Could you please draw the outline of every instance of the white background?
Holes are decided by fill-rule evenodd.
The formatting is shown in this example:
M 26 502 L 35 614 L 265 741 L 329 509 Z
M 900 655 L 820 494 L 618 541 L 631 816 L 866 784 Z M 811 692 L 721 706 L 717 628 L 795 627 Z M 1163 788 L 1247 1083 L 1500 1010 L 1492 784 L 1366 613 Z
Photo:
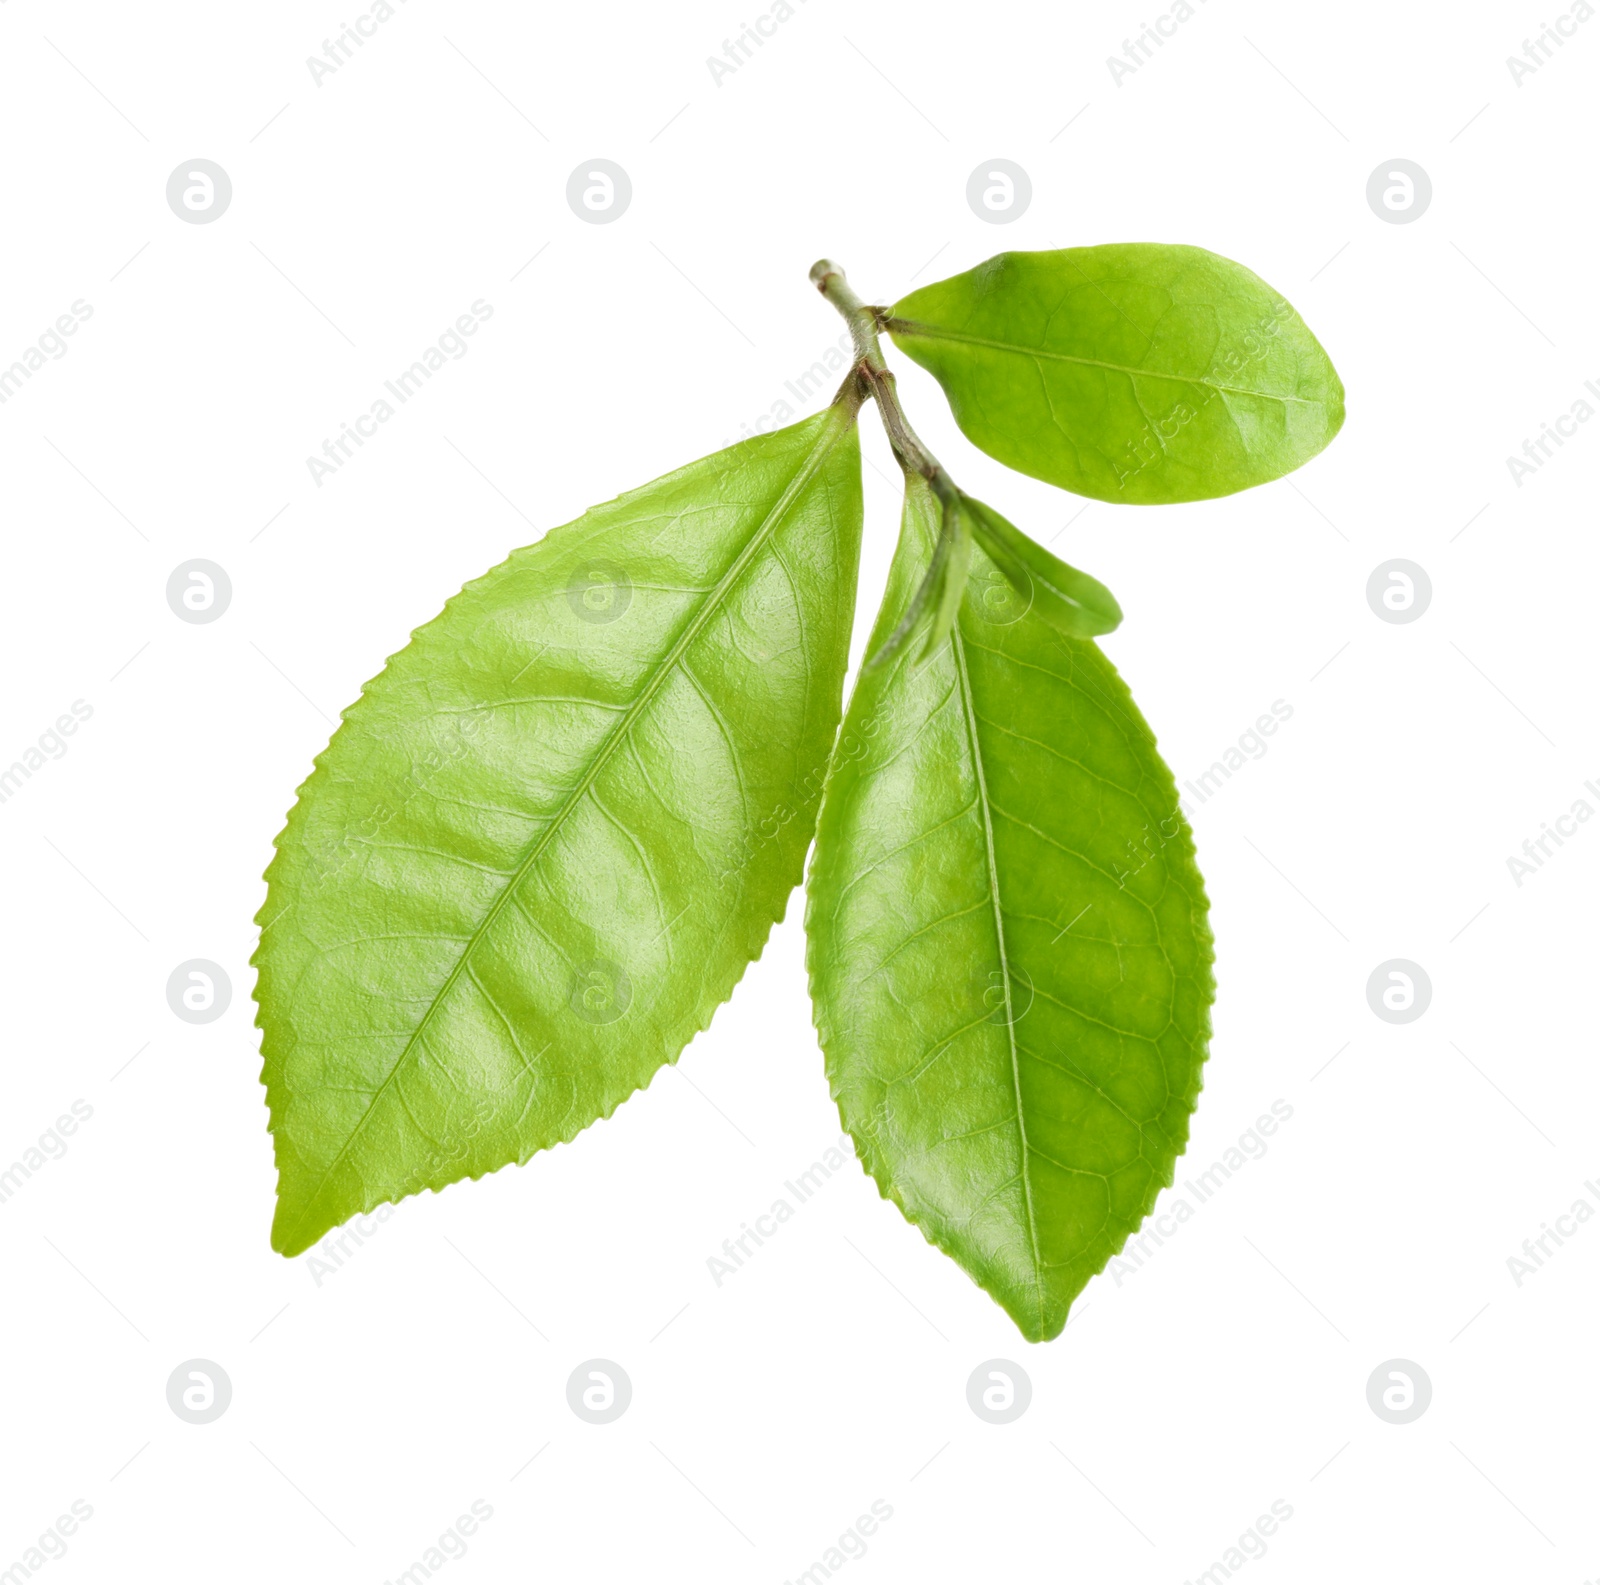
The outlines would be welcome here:
M 1292 7 L 1209 0 L 1119 86 L 1105 63 L 1155 10 L 1118 3 L 903 7 L 810 0 L 719 87 L 705 63 L 762 2 L 566 7 L 411 0 L 320 87 L 306 66 L 353 4 L 82 6 L 0 4 L 0 365 L 83 298 L 94 314 L 0 410 L 5 565 L 0 762 L 10 763 L 80 698 L 93 716 L 0 810 L 7 1029 L 0 1074 L 0 1167 L 21 1155 L 78 1098 L 94 1115 L 0 1210 L 0 1570 L 80 1498 L 94 1509 L 49 1580 L 387 1581 L 479 1498 L 495 1511 L 445 1580 L 787 1581 L 880 1498 L 894 1509 L 847 1581 L 1016 1576 L 1178 1585 L 1199 1575 L 1278 1498 L 1294 1509 L 1248 1578 L 1579 1582 L 1599 1572 L 1593 1437 L 1600 1225 L 1589 1223 L 1518 1287 L 1506 1261 L 1598 1179 L 1593 948 L 1600 827 L 1586 825 L 1519 888 L 1505 861 L 1600 778 L 1594 699 L 1596 423 L 1518 487 L 1505 460 L 1597 382 L 1592 138 L 1600 19 L 1517 86 L 1505 62 L 1552 12 L 1521 5 Z M 1331 352 L 1349 391 L 1343 434 L 1294 479 L 1213 503 L 1150 510 L 1087 504 L 994 465 L 960 437 L 933 382 L 895 357 L 910 416 L 959 481 L 1116 590 L 1128 618 L 1107 643 L 1181 780 L 1196 777 L 1279 698 L 1294 712 L 1269 749 L 1192 812 L 1219 945 L 1215 1041 L 1181 1186 L 1281 1098 L 1293 1120 L 1138 1272 L 1092 1283 L 1060 1340 L 1033 1347 L 848 1164 L 736 1277 L 716 1288 L 705 1262 L 838 1135 L 805 998 L 799 899 L 710 1031 L 613 1119 L 524 1168 L 407 1202 L 322 1283 L 268 1249 L 274 1182 L 247 965 L 271 838 L 339 709 L 460 583 L 590 505 L 738 438 L 840 334 L 805 271 L 826 252 L 878 303 L 1003 250 L 1131 240 L 1187 241 L 1244 261 L 1290 298 Z M 425 391 L 320 488 L 305 462 L 480 297 L 494 316 Z M 875 606 L 898 513 L 887 450 L 870 414 L 860 643 Z M 594 1356 L 623 1364 L 635 1397 L 614 1425 L 583 1424 L 566 1406 L 568 1373 Z M 564 198 L 569 173 L 600 156 L 631 174 L 633 203 L 614 225 L 582 224 Z M 179 622 L 164 599 L 169 572 L 198 556 L 228 570 L 233 603 L 212 625 Z M 164 201 L 169 172 L 198 156 L 228 171 L 234 198 L 214 224 L 182 224 Z M 1364 596 L 1369 573 L 1395 556 L 1427 568 L 1433 604 L 1410 625 L 1380 622 Z M 1367 976 L 1390 957 L 1423 965 L 1434 996 L 1421 1020 L 1395 1027 L 1368 1009 Z M 984 223 L 964 199 L 970 172 L 1000 156 L 1031 174 L 1032 206 L 1010 225 Z M 1384 224 L 1366 202 L 1368 175 L 1398 156 L 1430 173 L 1433 202 L 1414 224 Z M 225 966 L 233 1005 L 198 1028 L 168 1011 L 166 977 L 191 957 Z M 1368 1375 L 1394 1357 L 1423 1366 L 1434 1395 L 1420 1420 L 1391 1426 L 1367 1407 Z M 195 1356 L 226 1369 L 232 1406 L 204 1427 L 168 1410 L 167 1376 Z M 999 1356 L 1032 1378 L 1028 1413 L 995 1427 L 967 1408 L 968 1375 Z

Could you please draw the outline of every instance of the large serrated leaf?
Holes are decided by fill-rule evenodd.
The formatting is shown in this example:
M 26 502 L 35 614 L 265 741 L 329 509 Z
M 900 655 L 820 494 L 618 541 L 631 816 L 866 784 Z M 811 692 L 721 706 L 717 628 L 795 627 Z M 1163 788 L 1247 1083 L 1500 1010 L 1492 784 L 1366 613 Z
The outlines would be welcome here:
M 841 704 L 861 534 L 859 453 L 853 412 L 840 407 L 702 460 L 561 526 L 466 587 L 366 686 L 301 789 L 267 874 L 256 992 L 280 1188 L 273 1247 L 293 1255 L 353 1213 L 527 1158 L 608 1115 L 703 1028 L 760 949 L 801 875 Z
M 1118 504 L 1170 503 L 1220 496 L 1274 479 L 1300 466 L 1330 442 L 1344 420 L 1344 389 L 1323 348 L 1284 298 L 1244 266 L 1198 247 L 1138 243 L 999 255 L 969 272 L 920 288 L 890 308 L 888 327 L 896 345 L 938 377 L 967 438 L 1007 465 L 1080 494 Z
M 1185 1146 L 1208 1040 L 1213 981 L 1206 898 L 1172 779 L 1122 681 L 1093 642 L 1066 639 L 1036 611 L 977 599 L 999 574 L 975 545 L 969 592 L 948 644 L 920 666 L 902 649 L 892 663 L 864 670 L 852 697 L 823 804 L 807 895 L 808 961 L 816 1018 L 840 1115 L 881 1190 L 1003 1306 L 1030 1340 L 1059 1334 L 1073 1299 L 1147 1215 Z M 890 632 L 923 575 L 939 519 L 930 491 L 914 480 L 873 648 Z

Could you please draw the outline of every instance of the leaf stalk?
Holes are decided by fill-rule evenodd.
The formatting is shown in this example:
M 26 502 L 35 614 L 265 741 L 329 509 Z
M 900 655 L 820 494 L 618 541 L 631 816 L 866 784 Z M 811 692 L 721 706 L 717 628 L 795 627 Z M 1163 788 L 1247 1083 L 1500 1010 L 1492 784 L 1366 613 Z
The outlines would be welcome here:
M 940 506 L 940 527 L 928 571 L 895 631 L 867 664 L 880 666 L 899 650 L 940 591 L 953 553 L 971 538 L 961 517 L 966 500 L 937 459 L 912 428 L 899 401 L 894 374 L 885 361 L 878 334 L 888 317 L 887 309 L 866 304 L 850 286 L 841 267 L 826 258 L 811 266 L 810 278 L 822 295 L 837 309 L 850 328 L 856 361 L 854 372 L 856 388 L 869 392 L 877 404 L 892 450 L 906 477 L 921 476 L 933 490 Z M 936 620 L 923 656 L 939 645 L 953 620 L 958 600 L 938 599 Z M 956 555 L 956 561 L 964 570 L 966 555 Z M 839 396 L 844 396 L 851 383 L 848 379 Z
M 878 331 L 887 318 L 887 309 L 868 306 L 850 286 L 841 267 L 825 258 L 813 265 L 809 276 L 820 292 L 840 313 L 851 331 L 858 370 L 880 410 L 891 447 L 904 472 L 919 474 L 928 481 L 943 505 L 957 503 L 961 495 L 943 468 L 912 428 L 899 401 L 894 374 L 883 357 Z

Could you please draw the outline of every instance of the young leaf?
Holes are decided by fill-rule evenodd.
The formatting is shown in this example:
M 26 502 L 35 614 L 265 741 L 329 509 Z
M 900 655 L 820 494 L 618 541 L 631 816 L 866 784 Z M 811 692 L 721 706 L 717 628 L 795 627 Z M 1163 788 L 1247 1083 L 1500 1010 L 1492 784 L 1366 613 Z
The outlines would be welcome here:
M 953 616 L 948 569 L 953 558 L 960 561 L 964 579 L 970 545 L 970 529 L 958 528 L 953 499 L 937 507 L 934 549 L 923 576 L 903 608 L 898 622 L 881 642 L 870 645 L 865 665 L 877 667 L 886 664 L 901 648 L 918 625 L 928 618 L 930 631 L 921 652 L 925 656 L 937 648 L 940 632 L 947 633 Z M 926 481 L 915 481 L 908 475 L 903 514 L 923 509 L 927 496 Z M 961 586 L 957 584 L 955 597 L 959 600 Z
M 1120 678 L 1092 642 L 1065 639 L 1035 610 L 994 612 L 974 598 L 965 603 L 948 644 L 920 668 L 906 655 L 861 675 L 849 707 L 824 799 L 808 886 L 808 963 L 817 1024 L 840 1113 L 879 1189 L 1005 1308 L 1029 1340 L 1059 1334 L 1073 1299 L 1148 1214 L 1185 1146 L 1208 1040 L 1212 952 L 1205 894 L 1171 776 Z M 887 632 L 918 583 L 938 517 L 926 488 L 906 519 L 877 630 Z M 978 545 L 968 588 L 976 597 L 996 571 Z
M 1111 592 L 1094 578 L 1064 563 L 990 507 L 970 497 L 963 498 L 976 538 L 1027 608 L 1030 602 L 1042 618 L 1069 638 L 1090 638 L 1114 631 L 1122 619 L 1121 609 Z M 983 593 L 983 600 L 993 608 L 993 585 Z
M 932 655 L 949 635 L 957 618 L 969 575 L 973 534 L 969 515 L 961 510 L 959 502 L 953 501 L 944 509 L 942 532 L 947 539 L 948 547 L 939 575 L 939 583 L 933 619 L 922 652 L 923 660 Z M 915 492 L 908 487 L 908 510 Z
M 1001 462 L 1074 492 L 1114 503 L 1171 503 L 1225 495 L 1288 474 L 1327 445 L 1344 421 L 1344 389 L 1326 354 L 1295 311 L 1280 295 L 1245 267 L 1196 247 L 1155 244 L 1118 244 L 1047 252 L 1002 254 L 966 273 L 919 289 L 889 309 L 888 327 L 896 345 L 939 378 L 965 435 Z
M 862 526 L 858 444 L 853 411 L 837 405 L 802 423 L 730 448 L 590 511 L 466 586 L 364 689 L 301 789 L 267 876 L 256 990 L 280 1186 L 273 1247 L 292 1255 L 356 1212 L 527 1158 L 608 1115 L 704 1027 L 761 947 L 799 879 L 839 714 Z

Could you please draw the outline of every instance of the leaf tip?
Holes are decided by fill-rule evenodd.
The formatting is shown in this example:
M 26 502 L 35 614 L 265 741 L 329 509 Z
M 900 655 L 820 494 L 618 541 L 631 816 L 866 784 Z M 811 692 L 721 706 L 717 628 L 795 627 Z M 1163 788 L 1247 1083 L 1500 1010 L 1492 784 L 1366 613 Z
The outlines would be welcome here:
M 327 1227 L 310 1236 L 305 1236 L 305 1216 L 292 1214 L 280 1188 L 280 1193 L 271 1227 L 270 1242 L 273 1251 L 287 1258 L 294 1258 L 313 1246 Z

